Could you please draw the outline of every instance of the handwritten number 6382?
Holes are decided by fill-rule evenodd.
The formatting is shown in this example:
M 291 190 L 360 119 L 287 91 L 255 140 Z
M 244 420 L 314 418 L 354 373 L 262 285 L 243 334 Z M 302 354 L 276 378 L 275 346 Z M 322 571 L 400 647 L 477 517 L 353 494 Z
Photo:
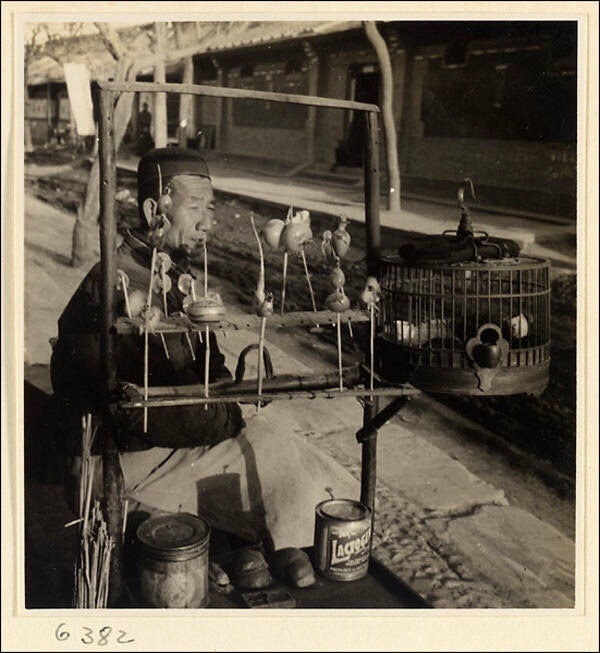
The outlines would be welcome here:
M 91 628 L 83 626 L 83 637 L 80 638 L 82 643 L 87 645 L 91 645 L 95 643 L 99 646 L 106 646 L 109 642 L 109 638 L 112 634 L 114 638 L 113 629 L 109 626 L 105 626 L 96 631 Z M 66 628 L 66 623 L 60 623 L 55 632 L 55 636 L 58 641 L 66 641 L 70 638 L 71 634 Z M 118 644 L 127 644 L 136 640 L 129 638 L 128 634 L 122 630 L 118 630 L 118 635 L 115 640 Z

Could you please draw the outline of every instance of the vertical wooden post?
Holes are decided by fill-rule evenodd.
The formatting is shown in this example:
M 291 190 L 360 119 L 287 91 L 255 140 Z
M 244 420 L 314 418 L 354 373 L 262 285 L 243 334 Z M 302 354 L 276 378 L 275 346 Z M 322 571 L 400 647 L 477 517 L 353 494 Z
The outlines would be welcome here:
M 194 96 L 181 94 L 179 100 L 178 143 L 180 147 L 187 147 L 188 134 L 194 134 L 191 115 L 193 108 Z M 182 63 L 182 84 L 194 84 L 194 65 L 192 56 L 187 56 Z M 171 24 L 173 25 L 175 37 L 175 44 L 177 48 L 184 48 L 186 44 L 186 40 L 181 23 L 175 22 Z
M 367 275 L 376 275 L 380 248 L 380 230 L 379 163 L 379 142 L 377 113 L 368 111 L 365 117 L 365 145 L 364 168 L 365 210 L 366 229 L 367 269 Z M 361 483 L 361 502 L 366 505 L 374 512 L 376 477 L 377 432 L 375 430 L 362 444 Z M 378 413 L 379 399 L 372 398 L 364 405 L 363 427 Z
M 187 147 L 187 141 L 190 124 L 190 114 L 194 97 L 190 95 L 182 95 L 179 95 L 179 112 L 178 139 L 180 147 Z M 193 84 L 193 61 L 192 57 L 188 57 L 183 61 L 182 84 Z
M 167 114 L 166 93 L 156 93 L 154 97 L 154 114 L 153 118 L 155 147 L 167 147 L 167 135 L 168 127 L 167 122 L 168 118 Z M 165 83 L 166 79 L 166 68 L 165 64 L 167 43 L 166 25 L 163 21 L 154 23 L 156 39 L 156 53 L 158 60 L 154 69 L 154 82 L 161 83 Z
M 377 446 L 377 431 L 375 430 L 362 442 L 361 469 L 361 492 L 360 501 L 371 510 L 372 515 L 374 515 L 374 509 L 376 486 Z M 369 400 L 365 401 L 363 415 L 363 427 L 367 425 L 378 412 L 379 401 L 377 397 L 374 397 Z
M 376 275 L 381 242 L 380 229 L 380 192 L 379 169 L 379 141 L 377 113 L 369 111 L 366 116 L 364 171 L 365 205 L 367 261 L 367 273 L 371 276 Z
M 307 109 L 307 118 L 305 124 L 305 163 L 310 164 L 314 162 L 315 158 L 316 123 L 317 107 L 310 105 Z M 308 78 L 308 95 L 316 96 L 318 91 L 319 63 L 319 58 L 313 47 L 308 41 L 303 44 L 304 51 L 309 61 Z
M 114 546 L 111 557 L 111 566 L 109 600 L 111 605 L 121 596 L 122 542 L 121 538 L 123 482 L 118 453 L 112 434 L 112 426 L 110 422 L 109 403 L 111 396 L 117 385 L 117 373 L 115 343 L 113 334 L 116 275 L 116 227 L 115 204 L 116 178 L 116 156 L 114 134 L 114 93 L 102 90 L 99 97 L 100 112 L 99 121 L 100 205 L 101 295 L 101 322 L 100 343 L 103 377 L 103 392 L 106 405 L 104 413 L 103 472 L 103 482 L 105 515 L 109 534 L 113 540 Z
M 50 81 L 48 81 L 46 85 L 46 91 L 47 109 L 46 113 L 47 123 L 47 134 L 46 143 L 50 143 L 49 142 L 51 138 L 52 118 L 52 113 L 51 115 L 52 107 L 51 103 L 52 101 L 51 96 Z
M 215 98 L 215 141 L 214 145 L 215 149 L 219 149 L 224 138 L 223 135 L 223 97 Z M 212 62 L 216 69 L 217 73 L 216 85 L 220 87 L 224 85 L 224 72 L 223 67 L 216 59 L 212 59 Z

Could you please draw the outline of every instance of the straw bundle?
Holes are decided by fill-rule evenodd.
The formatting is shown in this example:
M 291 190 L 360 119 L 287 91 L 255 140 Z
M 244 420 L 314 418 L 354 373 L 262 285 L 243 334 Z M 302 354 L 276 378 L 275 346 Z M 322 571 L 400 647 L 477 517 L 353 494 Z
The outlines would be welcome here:
M 80 482 L 79 507 L 80 541 L 79 555 L 75 569 L 74 608 L 103 608 L 107 606 L 110 571 L 110 560 L 113 541 L 109 534 L 99 501 L 92 503 L 93 485 L 96 461 L 92 457 L 91 452 L 96 430 L 92 430 L 92 415 L 82 417 L 82 470 Z

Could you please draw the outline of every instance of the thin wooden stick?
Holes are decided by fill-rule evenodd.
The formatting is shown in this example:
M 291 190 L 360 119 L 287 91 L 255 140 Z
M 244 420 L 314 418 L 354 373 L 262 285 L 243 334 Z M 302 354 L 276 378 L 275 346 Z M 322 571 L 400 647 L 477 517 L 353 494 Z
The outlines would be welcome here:
M 170 359 L 170 357 L 165 338 L 165 336 L 163 333 L 159 333 L 160 337 L 163 347 L 164 352 L 167 359 Z
M 150 274 L 150 281 L 148 290 L 145 319 L 144 362 L 144 396 L 146 400 L 148 395 L 149 373 L 149 328 L 150 310 L 152 298 L 152 285 L 156 261 L 157 250 L 153 247 Z M 145 407 L 143 417 L 143 432 L 147 433 L 148 413 L 147 407 Z
M 210 347 L 209 328 L 207 325 L 205 328 L 205 337 L 206 341 L 205 348 L 205 358 L 204 379 L 205 387 L 204 394 L 207 399 L 209 396 L 209 379 L 210 357 L 211 352 Z M 208 410 L 208 404 L 205 404 L 205 410 Z
M 197 360 L 196 359 L 192 343 L 188 332 L 185 332 L 185 336 L 189 347 L 192 358 L 193 361 Z
M 259 396 L 262 395 L 263 378 L 263 364 L 264 346 L 266 323 L 267 318 L 262 316 L 261 321 L 261 325 L 259 341 L 258 356 L 257 381 L 257 393 Z M 257 411 L 261 408 L 262 402 L 259 400 L 257 404 Z
M 125 538 L 126 528 L 127 524 L 128 510 L 128 499 L 124 499 L 123 509 L 123 513 L 122 534 L 122 539 L 124 542 Z
M 302 250 L 301 255 L 303 262 L 306 277 L 310 293 L 313 310 L 315 312 L 317 312 L 317 308 L 310 276 L 308 269 L 306 257 L 304 250 Z
M 164 312 L 165 318 L 168 318 L 168 312 L 167 295 L 165 279 L 166 275 L 165 266 L 161 260 L 160 270 L 162 285 L 162 291 Z M 161 333 L 160 335 L 166 357 L 168 360 L 170 357 L 164 334 Z
M 341 333 L 341 322 L 338 318 L 337 325 L 337 336 L 338 358 L 338 365 L 339 383 L 339 387 L 340 391 L 343 391 L 343 383 L 342 360 Z
M 281 313 L 283 316 L 284 308 L 286 293 L 287 270 L 288 264 L 288 251 L 284 252 L 283 265 L 283 279 L 282 283 L 281 304 Z
M 147 398 L 148 393 L 149 375 L 148 370 L 149 364 L 148 357 L 149 341 L 148 328 L 146 327 L 144 335 L 144 397 Z M 147 408 L 144 408 L 143 419 L 143 432 L 146 433 L 147 431 L 148 417 L 148 413 Z
M 206 298 L 208 291 L 208 272 L 207 257 L 207 253 L 206 238 L 202 241 L 203 245 L 203 253 L 204 275 L 204 294 Z
M 84 519 L 83 526 L 84 530 L 89 527 L 88 522 L 88 517 L 91 499 L 93 491 L 93 483 L 95 468 L 95 462 L 92 458 L 90 461 L 89 472 L 87 480 L 86 495 L 85 499 L 86 503 L 84 513 Z
M 372 391 L 374 388 L 374 339 L 375 333 L 374 304 L 370 302 L 369 306 L 370 312 L 370 390 Z M 371 401 L 373 398 L 371 395 Z
M 131 318 L 132 316 L 130 304 L 127 287 L 124 277 L 122 277 L 122 282 L 124 294 L 125 301 L 126 311 L 128 318 Z
M 304 249 L 301 252 L 304 268 L 305 274 L 307 281 L 311 298 L 312 305 L 314 313 L 318 312 L 313 289 L 308 268 L 307 263 L 306 257 Z M 316 326 L 318 330 L 321 325 L 317 324 Z

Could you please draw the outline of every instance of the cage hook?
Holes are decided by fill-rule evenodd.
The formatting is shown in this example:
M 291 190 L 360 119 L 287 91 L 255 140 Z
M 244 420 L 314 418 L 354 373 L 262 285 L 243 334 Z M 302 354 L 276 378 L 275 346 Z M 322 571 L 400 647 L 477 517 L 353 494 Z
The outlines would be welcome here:
M 465 204 L 465 190 L 467 186 L 470 187 L 472 199 L 478 202 L 474 189 L 473 181 L 467 176 L 460 185 L 457 193 L 458 205 L 461 212 L 460 221 L 457 230 L 457 237 L 463 237 L 468 236 L 472 238 L 474 234 L 474 230 L 469 211 Z

